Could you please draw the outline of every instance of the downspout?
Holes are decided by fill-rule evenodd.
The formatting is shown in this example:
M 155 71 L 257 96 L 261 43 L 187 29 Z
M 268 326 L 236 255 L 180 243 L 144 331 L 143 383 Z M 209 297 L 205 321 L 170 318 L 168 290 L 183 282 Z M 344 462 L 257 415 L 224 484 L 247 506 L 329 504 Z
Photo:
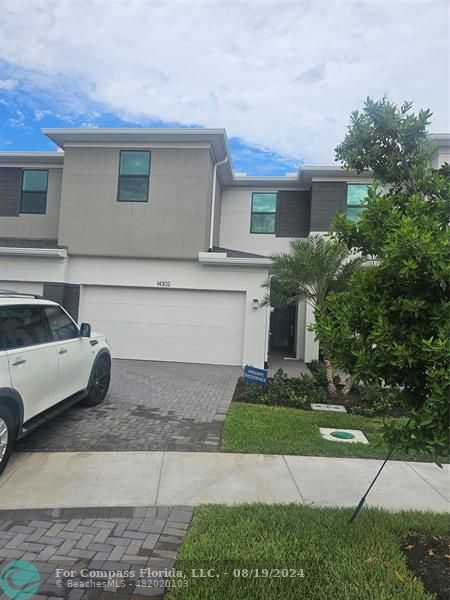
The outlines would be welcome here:
M 212 195 L 211 200 L 211 210 L 210 225 L 209 248 L 208 252 L 212 252 L 213 246 L 214 225 L 215 207 L 215 195 L 216 191 L 217 171 L 217 167 L 228 162 L 228 156 L 223 160 L 215 163 L 213 169 Z

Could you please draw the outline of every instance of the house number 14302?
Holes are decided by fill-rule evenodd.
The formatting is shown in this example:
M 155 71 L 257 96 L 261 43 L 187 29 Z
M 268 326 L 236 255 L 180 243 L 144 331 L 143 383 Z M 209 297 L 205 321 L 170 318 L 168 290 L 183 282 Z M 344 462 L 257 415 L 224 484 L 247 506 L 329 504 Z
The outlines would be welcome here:
M 170 287 L 171 285 L 171 281 L 157 281 L 156 283 L 158 287 Z

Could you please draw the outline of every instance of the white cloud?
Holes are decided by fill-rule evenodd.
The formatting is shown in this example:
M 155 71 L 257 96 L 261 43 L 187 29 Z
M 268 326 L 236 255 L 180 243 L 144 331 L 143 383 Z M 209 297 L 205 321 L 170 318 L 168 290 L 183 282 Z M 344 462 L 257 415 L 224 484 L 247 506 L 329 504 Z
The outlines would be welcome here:
M 264 0 L 226 1 L 203 0 L 156 2 L 149 0 L 91 0 L 84 2 L 69 0 L 3 0 L 0 27 L 0 57 L 10 68 L 28 71 L 31 83 L 46 89 L 65 103 L 79 102 L 82 95 L 124 118 L 137 119 L 155 118 L 164 121 L 226 128 L 229 136 L 235 136 L 282 154 L 304 158 L 306 162 L 323 163 L 332 160 L 334 146 L 343 138 L 351 110 L 361 106 L 366 95 L 378 97 L 386 93 L 396 102 L 412 99 L 418 107 L 429 107 L 434 111 L 433 131 L 448 130 L 448 46 L 447 3 L 439 0 L 364 0 L 268 1 Z M 74 82 L 69 88 L 58 85 L 61 79 Z
M 35 119 L 38 121 L 42 120 L 45 117 L 52 114 L 51 111 L 45 109 L 43 110 L 35 110 L 34 115 Z
M 19 129 L 27 129 L 26 118 L 25 114 L 21 111 L 20 110 L 16 110 L 13 116 L 11 116 L 7 119 L 6 123 L 9 127 Z
M 13 79 L 0 79 L 0 90 L 4 90 L 9 91 L 13 90 L 18 84 L 18 81 L 17 81 Z

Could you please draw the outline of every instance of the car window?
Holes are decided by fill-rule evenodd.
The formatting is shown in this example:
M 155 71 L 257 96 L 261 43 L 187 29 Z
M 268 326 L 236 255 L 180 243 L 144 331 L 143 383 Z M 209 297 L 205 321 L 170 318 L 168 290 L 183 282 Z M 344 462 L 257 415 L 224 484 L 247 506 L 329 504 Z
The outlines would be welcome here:
M 45 321 L 43 307 L 39 306 L 8 306 L 0 308 L 0 324 L 3 332 L 5 348 L 6 350 L 31 346 L 49 342 L 49 333 Z
M 59 306 L 46 306 L 45 311 L 50 329 L 54 339 L 58 341 L 71 339 L 79 337 L 79 332 L 77 327 L 64 311 Z

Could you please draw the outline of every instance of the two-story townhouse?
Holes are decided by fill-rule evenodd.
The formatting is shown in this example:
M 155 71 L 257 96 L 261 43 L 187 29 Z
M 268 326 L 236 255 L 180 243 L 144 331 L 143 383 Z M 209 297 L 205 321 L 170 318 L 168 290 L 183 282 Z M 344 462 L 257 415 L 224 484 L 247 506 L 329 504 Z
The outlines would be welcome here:
M 369 179 L 336 167 L 302 167 L 298 173 L 282 177 L 252 177 L 234 173 L 225 130 L 198 129 L 48 129 L 43 131 L 60 149 L 53 153 L 0 153 L 0 287 L 44 295 L 63 304 L 79 322 L 87 321 L 108 335 L 115 358 L 263 366 L 270 351 L 308 361 L 318 356 L 318 347 L 307 327 L 312 321 L 311 309 L 304 304 L 284 310 L 261 308 L 262 282 L 270 275 L 270 254 L 288 249 L 290 239 L 327 231 L 331 220 L 339 210 L 357 218 Z M 441 136 L 436 165 L 448 150 L 448 136 Z

